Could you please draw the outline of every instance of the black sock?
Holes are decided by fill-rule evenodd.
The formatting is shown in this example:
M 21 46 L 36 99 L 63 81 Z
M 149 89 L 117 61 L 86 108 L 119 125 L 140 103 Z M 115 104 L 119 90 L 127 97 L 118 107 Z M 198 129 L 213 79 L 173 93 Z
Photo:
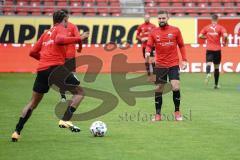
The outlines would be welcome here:
M 180 109 L 179 110 L 180 106 L 180 91 L 179 90 L 177 91 L 173 91 L 173 100 L 175 107 L 175 112 L 179 111 Z
M 161 114 L 162 100 L 162 93 L 160 92 L 155 92 L 155 102 L 156 114 Z
M 150 75 L 150 71 L 149 64 L 148 62 L 145 62 L 145 66 L 147 71 L 148 77 Z
M 211 66 L 209 65 L 207 65 L 206 68 L 206 73 L 209 74 L 211 70 Z
M 32 109 L 29 109 L 26 114 L 25 117 L 20 117 L 19 120 L 18 125 L 17 123 L 15 131 L 16 131 L 19 135 L 22 129 L 23 129 L 24 125 L 27 121 L 31 115 L 32 113 Z
M 219 77 L 219 69 L 215 69 L 214 73 L 215 83 L 216 87 L 218 85 Z
M 62 119 L 62 120 L 67 121 L 69 121 L 72 117 L 72 116 L 75 111 L 77 109 L 71 106 L 69 106 L 64 114 L 64 115 Z
M 155 63 L 156 62 L 152 63 L 153 74 L 155 74 Z

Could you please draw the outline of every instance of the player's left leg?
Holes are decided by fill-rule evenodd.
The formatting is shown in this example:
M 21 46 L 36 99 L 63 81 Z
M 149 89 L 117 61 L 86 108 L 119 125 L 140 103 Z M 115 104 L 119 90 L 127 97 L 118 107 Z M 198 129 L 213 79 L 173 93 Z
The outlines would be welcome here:
M 37 108 L 38 105 L 42 99 L 44 94 L 42 93 L 38 93 L 34 91 L 33 91 L 31 100 L 30 100 L 28 104 L 23 108 L 22 113 L 16 126 L 14 133 L 12 135 L 12 141 L 14 142 L 18 141 L 19 137 L 20 139 L 20 134 L 25 124 L 30 117 L 34 109 Z
M 210 80 L 211 76 L 211 66 L 213 61 L 214 55 L 213 51 L 214 52 L 215 51 L 207 50 L 206 53 L 206 74 L 207 74 L 205 79 L 205 83 L 208 84 Z
M 175 119 L 176 121 L 180 121 L 183 120 L 182 116 L 180 112 L 180 96 L 181 98 L 180 91 L 180 77 L 179 73 L 180 71 L 179 66 L 174 66 L 169 69 L 169 75 L 168 73 L 170 81 L 170 82 L 172 86 L 173 98 L 173 100 L 175 108 Z
M 75 57 L 71 58 L 66 58 L 65 61 L 64 67 L 66 67 L 69 71 L 74 72 L 76 71 L 76 61 Z M 60 90 L 61 100 L 62 102 L 66 102 L 66 95 L 64 91 Z
M 214 89 L 218 89 L 221 87 L 218 85 L 220 73 L 219 72 L 219 66 L 221 62 L 221 51 L 216 51 L 216 53 L 214 55 L 214 62 L 213 60 L 214 66 L 214 74 L 215 84 Z

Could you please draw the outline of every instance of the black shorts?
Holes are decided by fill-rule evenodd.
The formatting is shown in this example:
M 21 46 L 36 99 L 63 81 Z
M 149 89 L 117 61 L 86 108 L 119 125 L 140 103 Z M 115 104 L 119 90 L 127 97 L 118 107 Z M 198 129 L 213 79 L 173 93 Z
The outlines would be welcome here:
M 156 81 L 155 84 L 164 84 L 168 82 L 168 80 L 169 78 L 169 82 L 171 80 L 180 80 L 180 70 L 179 66 L 172 66 L 174 67 L 166 68 L 155 68 L 156 77 Z
M 63 66 L 54 66 L 42 71 L 38 71 L 37 74 L 36 78 L 34 83 L 33 90 L 34 91 L 38 93 L 46 93 L 48 92 L 50 87 L 49 82 L 49 78 L 52 73 L 59 67 L 60 67 L 65 70 L 67 69 Z M 75 86 L 80 84 L 80 81 L 69 71 L 67 71 L 69 76 L 68 75 L 66 79 L 64 76 L 58 76 L 58 79 L 61 79 L 63 82 L 65 79 L 65 83 L 68 84 L 73 85 Z
M 150 57 L 154 57 L 155 48 L 153 48 L 150 54 Z M 145 60 L 145 54 L 146 48 L 144 48 L 146 47 L 142 48 L 143 57 Z
M 206 62 L 213 62 L 215 64 L 220 64 L 221 62 L 221 50 L 215 51 L 207 50 L 206 53 Z
M 75 57 L 73 58 L 67 58 L 66 57 L 64 66 L 68 68 L 68 70 L 72 72 L 76 72 L 76 58 Z

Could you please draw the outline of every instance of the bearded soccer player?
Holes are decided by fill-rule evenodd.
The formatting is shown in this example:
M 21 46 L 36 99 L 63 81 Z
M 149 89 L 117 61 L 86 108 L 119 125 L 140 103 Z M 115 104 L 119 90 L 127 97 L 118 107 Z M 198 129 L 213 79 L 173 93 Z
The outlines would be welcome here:
M 145 65 L 148 76 L 150 76 L 151 75 L 150 70 L 150 62 L 153 69 L 155 68 L 154 53 L 153 49 L 150 53 L 150 57 L 145 57 L 146 47 L 148 39 L 148 37 L 150 33 L 153 29 L 153 28 L 157 27 L 154 24 L 150 23 L 150 16 L 151 15 L 147 14 L 144 16 L 144 20 L 145 22 L 138 27 L 137 32 L 137 38 L 142 44 L 142 50 L 143 56 L 145 60 Z
M 67 63 L 66 65 L 68 69 L 74 72 L 75 72 L 76 64 L 75 53 L 76 55 L 76 45 L 74 44 L 69 44 L 68 46 L 67 44 L 66 51 L 66 57 L 65 62 Z M 78 30 L 77 26 L 72 23 L 68 21 L 67 24 L 67 29 L 69 38 L 70 37 L 79 37 L 80 35 L 80 34 Z M 64 102 L 66 101 L 66 96 L 64 92 L 60 91 L 61 95 L 61 101 Z M 80 53 L 82 48 L 82 44 L 81 42 L 78 44 L 79 46 L 77 50 L 78 53 Z M 68 16 L 69 19 L 69 14 L 68 10 L 64 9 L 60 9 Z
M 180 110 L 180 78 L 179 71 L 180 73 L 179 62 L 179 58 L 178 54 L 177 47 L 178 46 L 180 50 L 182 58 L 182 69 L 186 69 L 187 65 L 186 51 L 184 46 L 184 42 L 179 28 L 172 26 L 168 24 L 169 16 L 167 11 L 160 11 L 158 17 L 159 27 L 153 29 L 149 36 L 147 44 L 146 52 L 146 56 L 151 56 L 152 47 L 155 46 L 156 54 L 155 52 L 156 65 L 155 69 L 156 77 L 156 82 L 155 82 L 157 86 L 155 92 L 155 103 L 156 113 L 155 117 L 152 121 L 161 121 L 162 119 L 161 114 L 162 102 L 162 96 L 164 87 L 168 80 L 168 78 L 171 84 L 173 96 L 173 100 L 175 107 L 175 113 L 174 113 L 176 121 L 180 121 L 183 119 Z
M 66 27 L 67 23 L 67 15 L 62 11 L 56 11 L 53 15 L 54 26 L 43 34 L 31 50 L 30 52 L 30 56 L 38 60 L 39 64 L 37 70 L 37 75 L 34 83 L 32 97 L 28 104 L 23 108 L 22 113 L 17 124 L 14 132 L 12 135 L 12 141 L 15 142 L 19 140 L 21 132 L 25 124 L 30 117 L 34 109 L 36 109 L 38 105 L 41 101 L 45 93 L 49 92 L 49 77 L 53 74 L 55 70 L 64 65 L 66 56 L 65 47 L 69 44 L 73 44 L 80 43 L 84 39 L 88 37 L 87 33 L 78 37 L 67 37 L 67 31 Z M 79 86 L 78 86 L 80 82 L 72 75 L 69 79 L 69 84 L 73 86 L 76 92 L 73 94 L 72 101 L 70 102 L 68 107 L 62 118 L 59 122 L 59 127 L 64 128 L 69 128 L 73 132 L 79 132 L 80 128 L 74 125 L 69 121 L 71 118 L 74 112 L 80 103 L 83 98 L 83 89 Z M 63 80 L 66 77 L 62 77 Z
M 212 23 L 209 25 L 208 25 L 202 29 L 199 35 L 199 38 L 208 40 L 207 41 L 206 60 L 207 66 L 206 64 L 206 69 L 207 77 L 206 75 L 205 83 L 209 84 L 208 83 L 209 81 L 211 76 L 210 71 L 211 73 L 211 65 L 213 62 L 214 66 L 214 74 L 215 84 L 214 89 L 219 89 L 218 80 L 219 82 L 219 66 L 221 62 L 221 42 L 220 40 L 222 36 L 223 38 L 223 45 L 226 45 L 227 41 L 227 33 L 226 29 L 222 26 L 218 24 L 218 17 L 217 15 L 213 15 L 212 18 Z

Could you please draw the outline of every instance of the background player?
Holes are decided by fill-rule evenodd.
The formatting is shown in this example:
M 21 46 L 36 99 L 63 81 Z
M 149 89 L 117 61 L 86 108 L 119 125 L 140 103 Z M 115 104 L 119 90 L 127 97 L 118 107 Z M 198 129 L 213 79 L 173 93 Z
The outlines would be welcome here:
M 146 45 L 147 45 L 148 37 L 153 28 L 157 27 L 154 24 L 150 23 L 150 16 L 151 15 L 147 14 L 144 16 L 144 20 L 145 22 L 138 27 L 137 32 L 137 38 L 140 42 L 141 40 L 142 46 L 142 50 L 143 56 L 145 60 L 145 65 L 148 76 L 150 76 L 151 75 L 150 70 L 150 66 L 149 64 L 153 65 L 152 66 L 152 70 L 153 69 L 155 68 L 154 51 L 155 50 L 151 50 L 151 52 L 150 57 L 145 57 Z
M 173 96 L 173 100 L 175 107 L 175 120 L 179 121 L 183 120 L 180 111 L 180 93 L 179 62 L 179 58 L 177 49 L 177 45 L 179 47 L 182 57 L 182 69 L 186 69 L 187 65 L 186 53 L 182 36 L 179 28 L 169 25 L 168 26 L 168 21 L 169 17 L 167 11 L 161 11 L 158 16 L 158 20 L 159 26 L 153 30 L 149 36 L 146 49 L 146 56 L 151 56 L 152 47 L 155 46 L 156 54 L 155 52 L 156 65 L 155 69 L 156 77 L 156 83 L 157 85 L 155 93 L 155 103 L 156 113 L 154 121 L 160 121 L 161 119 L 162 95 L 164 86 L 167 82 L 168 77 L 172 87 Z
M 30 56 L 40 61 L 37 70 L 37 76 L 34 83 L 32 97 L 28 104 L 24 108 L 17 124 L 14 132 L 12 135 L 12 141 L 17 141 L 20 137 L 20 133 L 33 111 L 38 105 L 42 99 L 45 93 L 47 93 L 49 89 L 49 77 L 57 67 L 63 66 L 65 61 L 66 56 L 65 49 L 65 45 L 78 43 L 89 36 L 85 34 L 80 37 L 67 37 L 67 31 L 66 27 L 67 23 L 67 15 L 62 11 L 56 11 L 53 15 L 53 20 L 55 24 L 52 28 L 44 33 L 33 47 L 30 52 Z M 71 131 L 75 132 L 79 132 L 81 129 L 75 126 L 69 121 L 71 118 L 74 112 L 80 103 L 83 98 L 83 91 L 81 87 L 76 84 L 81 83 L 72 75 L 69 79 L 69 83 L 75 86 L 76 93 L 73 95 L 72 100 L 69 105 L 63 117 L 59 122 L 59 127 L 67 128 L 71 129 Z
M 206 71 L 207 75 L 205 81 L 208 85 L 209 80 L 211 76 L 210 72 L 212 63 L 214 63 L 214 74 L 215 84 L 214 88 L 217 89 L 219 88 L 218 82 L 219 80 L 219 65 L 221 62 L 221 42 L 220 40 L 222 36 L 223 38 L 223 45 L 226 45 L 227 41 L 227 33 L 226 29 L 222 26 L 218 24 L 218 17 L 217 15 L 213 15 L 212 18 L 212 23 L 209 25 L 208 25 L 202 29 L 199 35 L 199 38 L 208 40 L 207 41 L 206 60 L 207 65 L 206 67 Z
M 74 44 L 69 44 L 68 46 L 67 44 L 66 51 L 66 57 L 65 61 L 67 62 L 67 61 L 72 62 L 67 64 L 69 65 L 66 65 L 68 68 L 70 70 L 74 72 L 75 72 L 76 64 L 75 56 L 76 52 L 76 45 Z M 67 25 L 68 36 L 71 37 L 79 37 L 80 35 L 80 34 L 76 25 L 75 25 L 68 20 Z M 66 97 L 64 92 L 60 91 L 61 93 L 61 101 L 64 102 L 66 101 Z M 78 47 L 77 52 L 80 53 L 82 48 L 82 43 L 80 42 Z M 69 14 L 68 10 L 64 9 L 60 9 L 68 16 L 69 19 Z

